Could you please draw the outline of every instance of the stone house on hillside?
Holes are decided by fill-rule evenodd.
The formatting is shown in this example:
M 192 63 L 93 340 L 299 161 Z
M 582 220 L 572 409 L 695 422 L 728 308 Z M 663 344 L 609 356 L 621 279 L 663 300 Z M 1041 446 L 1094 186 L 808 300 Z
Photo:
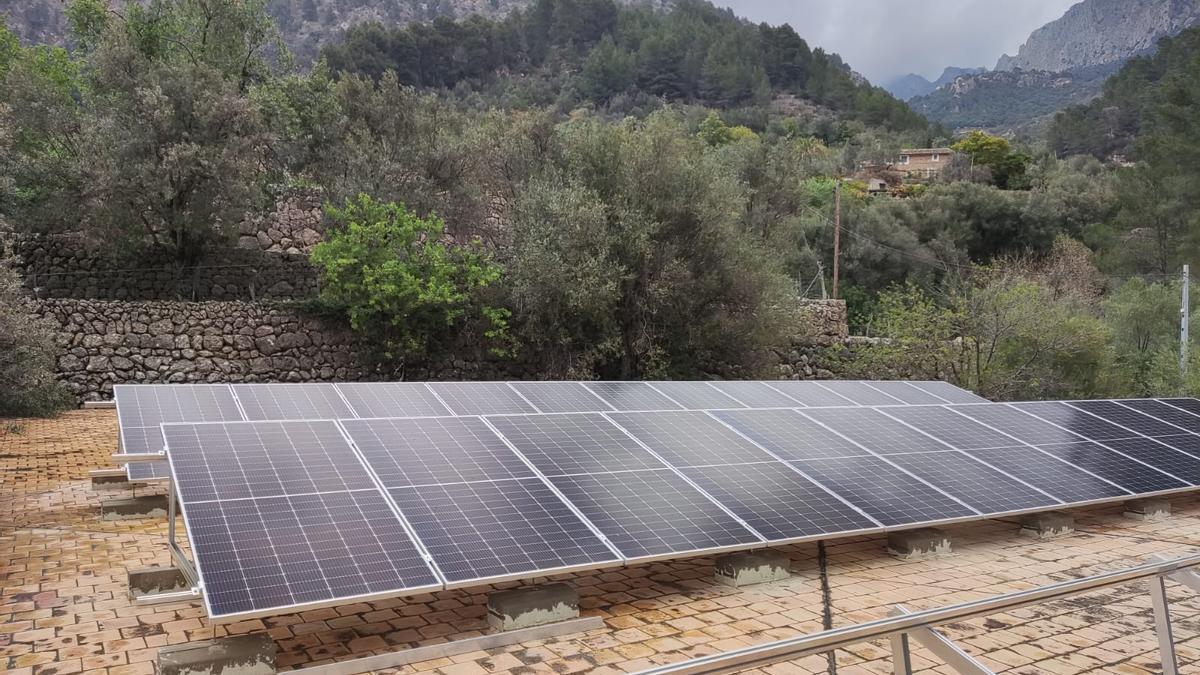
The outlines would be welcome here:
M 894 168 L 905 173 L 906 177 L 912 180 L 936 179 L 955 154 L 951 148 L 905 149 L 901 150 L 898 161 Z

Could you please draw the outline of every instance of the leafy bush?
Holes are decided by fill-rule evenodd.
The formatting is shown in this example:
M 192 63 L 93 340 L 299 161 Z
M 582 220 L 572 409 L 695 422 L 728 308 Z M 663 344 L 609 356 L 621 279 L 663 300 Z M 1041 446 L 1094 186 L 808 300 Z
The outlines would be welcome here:
M 64 385 L 55 379 L 55 332 L 50 322 L 32 314 L 12 258 L 0 256 L 0 383 L 0 416 L 46 416 L 54 414 L 70 406 L 71 395 Z
M 480 293 L 500 279 L 501 270 L 474 247 L 451 246 L 443 241 L 444 223 L 435 216 L 421 218 L 401 204 L 376 202 L 364 193 L 341 208 L 327 206 L 327 214 L 335 226 L 312 252 L 311 261 L 322 270 L 321 302 L 344 313 L 353 329 L 375 346 L 384 360 L 395 362 L 432 353 L 439 347 L 455 347 L 463 333 L 479 332 L 478 338 L 490 342 L 494 351 L 503 352 L 507 343 L 507 310 L 486 304 Z

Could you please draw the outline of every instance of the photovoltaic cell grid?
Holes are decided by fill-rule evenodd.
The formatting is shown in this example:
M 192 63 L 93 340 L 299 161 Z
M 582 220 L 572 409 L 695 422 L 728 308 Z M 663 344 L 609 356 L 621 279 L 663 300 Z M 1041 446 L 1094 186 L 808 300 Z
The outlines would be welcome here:
M 248 420 L 272 421 L 352 418 L 357 416 L 343 398 L 335 385 L 323 383 L 302 383 L 298 384 L 236 384 L 231 386 Z
M 1104 408 L 1090 415 L 1072 404 L 950 405 L 854 411 L 728 410 L 710 413 L 688 412 L 540 415 L 394 420 L 343 420 L 349 437 L 388 456 L 396 446 L 405 458 L 418 454 L 412 423 L 478 422 L 469 432 L 456 426 L 447 440 L 428 441 L 439 450 L 395 470 L 402 477 L 413 471 L 439 483 L 389 487 L 391 502 L 420 536 L 447 584 L 461 585 L 552 570 L 603 566 L 621 561 L 592 528 L 596 528 L 626 560 L 696 553 L 909 524 L 969 518 L 1185 488 L 1200 478 L 1197 439 L 1178 425 L 1162 427 L 1128 415 L 1135 408 L 1117 403 L 1120 417 L 1152 432 L 1178 431 L 1152 440 L 1124 425 L 1106 423 Z M 308 464 L 306 445 L 289 440 L 292 454 L 277 462 L 249 454 L 244 462 L 255 479 L 243 487 L 252 496 L 191 503 L 292 503 L 313 496 L 370 494 L 375 488 L 356 489 L 352 471 L 320 486 L 293 464 Z M 818 428 L 830 445 L 805 435 L 763 434 L 777 420 L 806 420 L 805 415 L 825 420 Z M 269 584 L 257 584 L 256 608 L 285 597 Z M 529 468 L 493 430 L 498 430 L 538 470 L 553 477 L 522 477 Z M 1124 437 L 1085 443 L 1079 434 L 1114 435 L 1117 428 Z M 300 582 L 288 588 L 288 599 L 307 597 Z M 966 431 L 956 429 L 946 414 L 961 415 Z M 1177 401 L 1159 413 L 1189 412 Z M 445 453 L 441 446 L 464 445 L 469 447 Z M 1066 440 L 1032 447 L 1029 441 Z M 936 450 L 914 450 L 928 440 Z M 316 464 L 327 469 L 328 461 L 316 454 Z M 672 465 L 660 469 L 655 453 Z M 482 539 L 461 545 L 472 533 Z M 331 436 L 316 445 L 339 443 Z M 266 432 L 267 445 L 280 442 Z M 790 469 L 779 461 L 795 457 Z M 381 422 L 384 434 L 369 426 Z
M 118 385 L 114 387 L 114 397 L 117 407 L 121 454 L 147 454 L 162 451 L 163 438 L 159 427 L 160 423 L 227 421 L 241 420 L 242 416 L 229 385 Z M 158 462 L 135 462 L 126 465 L 127 478 L 135 482 L 165 480 L 169 478 L 169 467 L 166 461 Z
M 424 383 L 408 382 L 396 382 L 394 383 L 341 383 L 336 386 L 359 418 L 379 418 L 441 416 L 453 414 Z

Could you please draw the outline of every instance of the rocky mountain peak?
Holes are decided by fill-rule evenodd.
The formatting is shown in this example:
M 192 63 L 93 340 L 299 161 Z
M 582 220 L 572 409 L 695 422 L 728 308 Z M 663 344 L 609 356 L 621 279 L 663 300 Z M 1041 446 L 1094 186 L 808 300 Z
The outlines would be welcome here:
M 1015 57 L 1005 54 L 999 60 L 995 70 L 1037 70 L 1057 72 L 1121 61 L 1153 49 L 1159 38 L 1175 34 L 1188 27 L 1200 23 L 1200 0 L 1084 0 L 1069 9 L 1061 18 L 1034 31 Z

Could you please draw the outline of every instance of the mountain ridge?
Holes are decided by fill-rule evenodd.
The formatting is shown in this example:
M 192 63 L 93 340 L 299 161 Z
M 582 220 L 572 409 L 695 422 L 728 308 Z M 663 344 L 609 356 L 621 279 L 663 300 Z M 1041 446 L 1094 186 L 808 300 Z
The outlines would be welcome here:
M 961 67 L 951 66 L 944 69 L 941 75 L 935 80 L 931 81 L 920 75 L 913 73 L 894 79 L 883 85 L 883 88 L 902 100 L 906 101 L 916 97 L 926 95 L 964 75 L 971 75 L 986 72 L 987 68 L 979 67 Z

